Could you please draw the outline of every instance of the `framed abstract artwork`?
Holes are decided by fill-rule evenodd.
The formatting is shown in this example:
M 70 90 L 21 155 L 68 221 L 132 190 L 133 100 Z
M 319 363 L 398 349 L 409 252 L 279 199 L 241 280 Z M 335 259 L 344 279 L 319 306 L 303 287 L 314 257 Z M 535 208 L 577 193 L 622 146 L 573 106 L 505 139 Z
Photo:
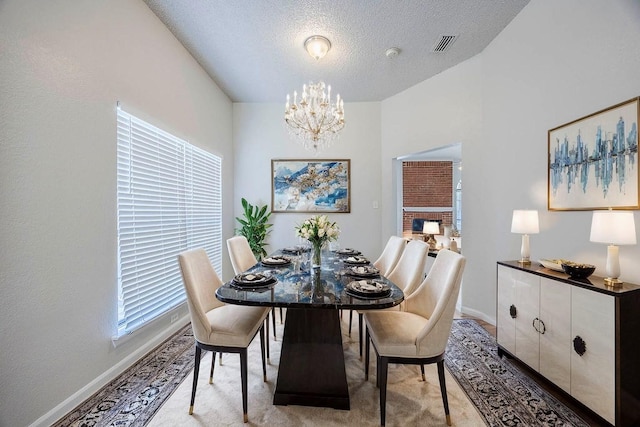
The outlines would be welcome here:
M 350 212 L 350 160 L 346 159 L 333 160 L 325 159 L 306 160 L 272 159 L 272 193 L 271 208 L 272 212 L 309 212 L 330 213 L 335 212 L 346 213 Z
M 555 128 L 548 131 L 548 210 L 560 210 L 640 209 L 638 161 L 638 142 L 639 98 L 635 98 Z

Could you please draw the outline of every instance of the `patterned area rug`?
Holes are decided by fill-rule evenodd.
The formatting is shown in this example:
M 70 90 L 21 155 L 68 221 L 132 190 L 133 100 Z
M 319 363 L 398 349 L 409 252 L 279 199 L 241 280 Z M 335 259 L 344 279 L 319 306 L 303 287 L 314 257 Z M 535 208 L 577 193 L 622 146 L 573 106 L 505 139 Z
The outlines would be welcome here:
M 138 427 L 145 426 L 161 406 L 171 395 L 189 373 L 194 369 L 194 339 L 190 324 L 189 324 L 169 338 L 99 391 L 53 425 L 54 427 L 73 426 L 99 426 Z
M 460 319 L 455 321 L 448 344 L 445 363 L 449 371 L 463 389 L 480 412 L 488 426 L 589 426 L 582 419 L 544 390 L 535 382 L 515 367 L 506 359 L 498 358 L 496 340 L 475 321 L 468 319 Z
M 446 356 L 446 366 L 489 426 L 588 426 L 585 422 L 517 369 L 507 360 L 498 358 L 495 339 L 473 320 L 459 319 L 454 321 Z M 188 325 L 159 346 L 105 387 L 57 422 L 54 426 L 98 426 L 139 427 L 147 425 L 162 405 L 167 400 L 193 368 L 194 347 L 191 329 Z

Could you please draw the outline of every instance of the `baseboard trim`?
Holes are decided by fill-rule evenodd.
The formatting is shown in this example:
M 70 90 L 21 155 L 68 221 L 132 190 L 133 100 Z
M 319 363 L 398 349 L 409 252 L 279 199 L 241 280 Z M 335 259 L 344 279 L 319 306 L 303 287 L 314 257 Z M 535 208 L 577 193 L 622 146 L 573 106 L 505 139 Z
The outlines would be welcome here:
M 45 414 L 32 423 L 30 427 L 50 426 L 99 390 L 143 357 L 153 349 L 190 322 L 189 314 L 188 313 L 173 323 L 168 328 L 158 334 L 132 353 L 82 388 Z
M 459 311 L 464 314 L 470 316 L 480 319 L 494 326 L 496 325 L 496 322 L 494 317 L 487 316 L 486 314 L 477 310 L 464 306 L 460 306 Z

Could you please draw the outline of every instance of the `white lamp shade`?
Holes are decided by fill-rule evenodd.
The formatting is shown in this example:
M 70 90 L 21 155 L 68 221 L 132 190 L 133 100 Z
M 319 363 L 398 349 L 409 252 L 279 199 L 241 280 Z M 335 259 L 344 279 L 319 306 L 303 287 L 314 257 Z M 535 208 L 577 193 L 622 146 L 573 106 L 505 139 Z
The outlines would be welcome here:
M 636 234 L 634 216 L 633 212 L 629 211 L 594 211 L 593 213 L 591 226 L 590 241 L 599 243 L 603 243 L 615 245 L 631 245 L 636 244 Z
M 423 225 L 423 233 L 425 234 L 436 235 L 440 233 L 440 228 L 439 223 L 431 221 L 425 221 Z
M 538 210 L 514 210 L 512 219 L 511 232 L 521 234 L 535 234 L 539 233 Z

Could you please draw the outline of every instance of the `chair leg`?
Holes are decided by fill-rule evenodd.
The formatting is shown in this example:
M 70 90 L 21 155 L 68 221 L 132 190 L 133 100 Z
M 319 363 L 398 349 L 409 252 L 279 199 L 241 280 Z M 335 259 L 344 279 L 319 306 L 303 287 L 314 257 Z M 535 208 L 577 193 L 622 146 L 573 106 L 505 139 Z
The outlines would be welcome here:
M 365 381 L 369 380 L 368 379 L 369 370 L 370 352 L 370 337 L 368 328 L 365 328 L 366 332 L 365 347 Z
M 212 384 L 213 383 L 214 365 L 215 367 L 216 352 L 213 352 L 212 350 L 212 358 L 211 367 L 210 371 L 209 384 Z
M 282 307 L 279 307 L 280 317 L 280 324 L 283 324 L 283 311 Z
M 241 375 L 242 393 L 243 415 L 243 422 L 246 423 L 248 422 L 248 412 L 247 397 L 248 389 L 247 366 L 247 350 L 245 347 L 240 353 Z
M 362 358 L 362 346 L 363 336 L 362 332 L 363 322 L 363 315 L 362 313 L 358 313 L 359 325 L 359 353 L 361 360 Z
M 199 371 L 201 355 L 202 351 L 201 348 L 196 345 L 195 352 L 195 362 L 194 367 L 192 391 L 191 399 L 189 411 L 189 415 L 192 415 L 193 413 L 195 398 L 197 383 Z
M 272 324 L 273 328 L 273 332 L 274 342 L 276 339 L 276 320 L 275 309 L 273 309 L 271 310 Z
M 420 366 L 421 370 L 422 380 L 424 382 L 426 382 L 425 371 L 424 365 L 422 363 Z
M 270 346 L 269 341 L 267 338 L 265 345 L 266 343 L 266 356 L 268 363 L 270 360 Z M 265 319 L 266 327 L 266 336 L 268 339 L 269 335 L 269 323 L 268 319 L 269 318 Z
M 380 357 L 376 350 L 376 388 L 380 388 L 380 379 L 381 375 L 380 370 L 381 366 Z
M 263 381 L 265 382 L 267 381 L 266 370 L 265 349 L 265 338 L 264 327 L 260 327 L 260 337 L 261 355 L 263 371 Z M 268 340 L 268 335 L 266 338 L 267 342 Z
M 380 412 L 381 426 L 385 426 L 386 408 L 386 395 L 387 383 L 388 363 L 388 359 L 385 357 L 378 356 L 378 360 L 380 377 Z
M 440 360 L 442 361 L 437 362 L 437 366 L 440 385 L 442 397 L 443 402 L 445 411 L 447 425 L 451 426 L 451 419 L 449 411 L 448 401 L 445 382 L 444 360 Z
M 353 310 L 350 310 L 349 313 L 349 323 L 348 332 L 348 336 L 351 336 L 352 322 L 353 314 Z

